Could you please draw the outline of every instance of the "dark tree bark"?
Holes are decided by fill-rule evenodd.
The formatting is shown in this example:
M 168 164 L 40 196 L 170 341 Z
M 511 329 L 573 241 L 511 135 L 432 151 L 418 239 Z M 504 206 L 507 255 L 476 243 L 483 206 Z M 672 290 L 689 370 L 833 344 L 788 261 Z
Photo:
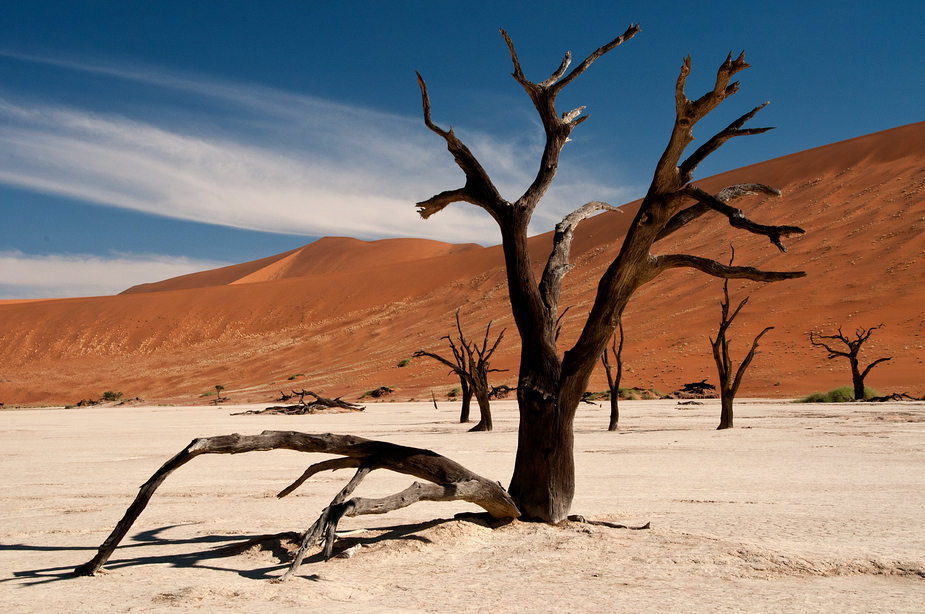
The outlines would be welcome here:
M 435 125 L 431 118 L 431 102 L 424 79 L 418 74 L 425 126 L 442 138 L 465 176 L 464 187 L 445 191 L 417 204 L 424 219 L 458 201 L 484 208 L 497 222 L 501 232 L 510 301 L 522 348 L 518 377 L 519 426 L 518 445 L 510 491 L 524 516 L 555 523 L 567 517 L 574 493 L 573 426 L 575 413 L 593 370 L 614 331 L 631 296 L 641 286 L 667 270 L 681 267 L 697 269 L 716 277 L 776 281 L 802 277 L 806 273 L 765 271 L 750 267 L 726 266 L 710 259 L 684 254 L 652 255 L 652 244 L 708 213 L 718 214 L 736 229 L 764 236 L 783 251 L 782 238 L 804 232 L 796 226 L 772 226 L 755 223 L 728 203 L 750 193 L 780 195 L 776 189 L 757 184 L 736 185 L 713 195 L 691 183 L 697 165 L 732 137 L 764 133 L 768 128 L 742 128 L 764 105 L 746 113 L 682 160 L 685 149 L 693 140 L 693 126 L 739 88 L 730 78 L 748 66 L 743 57 L 728 57 L 717 72 L 714 88 L 692 102 L 685 94 L 685 83 L 691 68 L 690 58 L 685 58 L 675 90 L 676 117 L 666 150 L 656 165 L 654 178 L 617 256 L 601 278 L 595 300 L 578 341 L 560 356 L 556 343 L 557 315 L 562 280 L 570 268 L 569 255 L 574 229 L 581 220 L 602 209 L 614 209 L 608 204 L 592 201 L 566 216 L 556 227 L 552 250 L 539 281 L 535 276 L 527 239 L 531 216 L 556 175 L 561 150 L 573 129 L 589 117 L 579 117 L 583 107 L 559 114 L 555 100 L 562 89 L 587 70 L 594 61 L 636 35 L 640 28 L 632 24 L 623 34 L 595 51 L 569 73 L 571 57 L 568 53 L 557 70 L 546 80 L 536 83 L 525 78 L 511 38 L 502 30 L 514 66 L 513 76 L 533 102 L 545 130 L 546 141 L 535 179 L 522 195 L 512 202 L 503 198 L 480 163 L 456 135 Z
M 744 298 L 730 316 L 729 311 L 730 303 L 727 278 L 723 283 L 724 299 L 721 303 L 722 315 L 719 329 L 715 340 L 711 339 L 713 354 L 718 371 L 720 385 L 721 407 L 721 418 L 717 431 L 734 427 L 733 403 L 745 372 L 750 365 L 755 355 L 759 341 L 764 335 L 775 327 L 767 327 L 755 337 L 748 353 L 741 363 L 733 376 L 733 366 L 730 355 L 727 334 L 729 328 L 736 317 L 748 301 L 748 297 Z M 731 266 L 734 259 L 734 251 L 729 265 Z
M 622 377 L 623 364 L 622 359 L 622 353 L 624 345 L 624 332 L 621 320 L 618 324 L 618 328 L 620 335 L 619 346 L 616 340 L 616 335 L 613 336 L 612 349 L 614 355 L 615 365 L 615 371 L 609 362 L 608 355 L 608 349 L 605 348 L 601 359 L 604 366 L 610 392 L 610 403 L 611 409 L 608 430 L 613 431 L 618 430 L 619 417 L 619 389 Z
M 892 357 L 879 358 L 871 363 L 862 371 L 859 365 L 859 354 L 863 345 L 870 337 L 873 331 L 883 327 L 883 322 L 880 325 L 866 329 L 861 327 L 856 330 L 854 340 L 847 337 L 842 331 L 841 327 L 838 328 L 838 333 L 834 335 L 816 335 L 810 331 L 810 339 L 813 346 L 823 347 L 829 354 L 826 358 L 831 359 L 842 357 L 848 359 L 851 368 L 853 389 L 855 400 L 864 400 L 865 396 L 864 385 L 864 380 L 873 368 L 879 364 L 889 361 Z M 820 340 L 834 340 L 845 344 L 848 350 L 839 350 L 831 347 L 823 341 L 817 341 L 817 337 Z
M 480 410 L 480 422 L 469 431 L 491 431 L 493 427 L 490 408 L 490 388 L 488 380 L 488 373 L 504 371 L 490 368 L 490 359 L 503 338 L 504 329 L 499 335 L 490 348 L 488 347 L 491 323 L 488 324 L 481 347 L 477 344 L 466 339 L 462 331 L 458 309 L 455 316 L 458 335 L 458 347 L 449 334 L 441 339 L 447 339 L 454 357 L 453 362 L 436 354 L 422 350 L 416 351 L 413 357 L 428 357 L 445 365 L 460 378 L 463 404 L 460 422 L 465 423 L 469 421 L 469 405 L 474 394 Z
M 441 501 L 464 500 L 480 506 L 495 518 L 518 518 L 519 512 L 509 495 L 497 482 L 481 477 L 451 460 L 429 450 L 413 448 L 346 435 L 311 434 L 289 431 L 265 431 L 259 435 L 243 436 L 238 434 L 196 439 L 166 463 L 144 484 L 123 517 L 92 559 L 74 570 L 74 575 L 94 575 L 102 568 L 148 503 L 156 490 L 173 471 L 202 454 L 234 454 L 282 449 L 339 456 L 312 465 L 293 483 L 276 496 L 284 498 L 312 476 L 323 471 L 354 467 L 358 471 L 316 521 L 304 534 L 301 545 L 290 568 L 279 581 L 284 581 L 297 571 L 308 549 L 323 541 L 325 557 L 331 557 L 338 522 L 342 517 L 369 514 L 381 514 L 408 506 L 418 501 Z M 379 499 L 349 498 L 365 476 L 375 469 L 386 469 L 425 480 L 431 484 L 416 482 L 400 493 Z

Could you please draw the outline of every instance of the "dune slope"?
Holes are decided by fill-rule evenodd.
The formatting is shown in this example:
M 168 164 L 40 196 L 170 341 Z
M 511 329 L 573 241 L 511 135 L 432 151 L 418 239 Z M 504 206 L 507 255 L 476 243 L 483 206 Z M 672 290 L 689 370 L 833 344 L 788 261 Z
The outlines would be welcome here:
M 326 238 L 299 249 L 260 260 L 132 288 L 117 296 L 0 304 L 0 380 L 0 401 L 9 404 L 68 404 L 112 390 L 147 399 L 193 399 L 221 384 L 233 401 L 266 401 L 283 389 L 303 387 L 353 399 L 382 384 L 396 389 L 397 399 L 442 397 L 457 384 L 442 367 L 418 359 L 402 369 L 396 365 L 418 349 L 443 350 L 457 307 L 471 337 L 481 336 L 487 323 L 509 329 L 492 365 L 509 371 L 495 374 L 494 381 L 514 385 L 519 347 L 508 304 L 501 248 L 405 239 L 365 242 L 347 238 Z M 732 281 L 729 290 L 734 302 L 751 297 L 731 331 L 733 359 L 741 358 L 755 333 L 771 325 L 739 395 L 792 396 L 851 383 L 846 363 L 826 360 L 825 353 L 809 345 L 809 330 L 828 332 L 885 324 L 864 348 L 864 362 L 889 355 L 894 359 L 872 371 L 867 384 L 881 391 L 924 395 L 925 300 L 925 123 L 918 123 L 786 156 L 696 182 L 708 190 L 742 182 L 763 182 L 782 189 L 783 198 L 750 197 L 739 204 L 753 221 L 803 226 L 807 234 L 787 240 L 788 252 L 783 254 L 762 238 L 735 231 L 721 218 L 705 216 L 656 246 L 660 253 L 684 252 L 726 260 L 733 244 L 737 263 L 778 270 L 806 270 L 807 278 L 772 284 Z M 669 390 L 705 378 L 717 382 L 708 339 L 717 327 L 723 282 L 692 271 L 671 271 L 639 290 L 626 312 L 625 385 Z M 618 253 L 620 240 L 639 203 L 630 203 L 619 213 L 602 214 L 581 224 L 571 252 L 576 266 L 567 276 L 560 308 L 569 307 L 559 344 L 564 352 L 577 336 L 594 297 L 598 277 Z M 541 267 L 551 239 L 549 233 L 531 239 L 537 267 Z M 602 369 L 592 378 L 591 389 L 605 388 Z

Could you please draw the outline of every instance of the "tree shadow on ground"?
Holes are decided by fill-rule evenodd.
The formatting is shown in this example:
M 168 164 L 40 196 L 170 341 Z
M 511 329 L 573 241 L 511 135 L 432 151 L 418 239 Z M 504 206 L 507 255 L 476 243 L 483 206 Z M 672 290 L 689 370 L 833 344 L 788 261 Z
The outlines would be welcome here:
M 136 556 L 113 557 L 104 567 L 104 572 L 153 565 L 165 565 L 176 568 L 193 568 L 235 573 L 249 579 L 275 580 L 289 567 L 302 538 L 302 533 L 294 531 L 260 535 L 228 535 L 218 534 L 185 539 L 170 539 L 160 536 L 166 531 L 183 525 L 170 525 L 141 532 L 131 537 L 131 542 L 120 546 L 114 554 L 130 552 Z M 463 520 L 485 524 L 477 513 L 450 519 L 437 519 L 419 523 L 367 528 L 356 534 L 352 531 L 335 542 L 334 557 L 355 546 L 367 547 L 392 541 L 415 541 L 426 544 L 432 542 L 418 533 L 445 523 Z M 0 579 L 0 583 L 17 582 L 26 586 L 76 579 L 72 572 L 77 564 L 13 572 L 12 577 Z M 59 553 L 78 551 L 87 553 L 88 560 L 98 548 L 78 546 L 41 546 L 25 544 L 0 544 L 0 552 L 29 551 L 47 553 L 48 558 L 57 558 Z M 241 564 L 258 559 L 235 559 L 247 551 L 268 553 L 277 563 L 251 568 Z M 197 547 L 194 551 L 176 554 L 145 554 L 144 549 L 153 547 L 175 549 L 183 546 Z M 301 567 L 325 561 L 320 548 L 318 552 L 306 557 Z M 315 581 L 321 580 L 320 575 L 312 574 L 296 574 L 300 578 Z

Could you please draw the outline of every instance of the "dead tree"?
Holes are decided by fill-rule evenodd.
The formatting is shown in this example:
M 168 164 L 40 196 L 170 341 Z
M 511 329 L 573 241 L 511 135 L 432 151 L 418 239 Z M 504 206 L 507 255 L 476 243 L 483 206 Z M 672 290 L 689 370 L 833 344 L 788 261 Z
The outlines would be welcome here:
M 325 558 L 331 557 L 338 523 L 342 517 L 384 513 L 405 507 L 419 501 L 443 501 L 464 500 L 480 506 L 496 519 L 515 518 L 520 514 L 508 494 L 498 483 L 475 474 L 449 459 L 430 451 L 350 436 L 327 434 L 310 434 L 288 431 L 265 431 L 254 436 L 230 435 L 195 439 L 183 450 L 162 466 L 143 486 L 123 517 L 92 559 L 74 570 L 74 575 L 94 575 L 102 568 L 148 503 L 158 487 L 171 473 L 197 456 L 205 454 L 234 454 L 282 449 L 339 456 L 312 465 L 293 483 L 276 496 L 284 498 L 312 476 L 323 471 L 350 468 L 357 470 L 355 475 L 305 533 L 300 547 L 289 569 L 280 581 L 286 580 L 297 571 L 308 549 L 323 542 Z M 431 483 L 415 482 L 400 493 L 379 499 L 349 498 L 366 475 L 377 469 L 386 469 L 418 478 Z
M 866 329 L 861 327 L 856 330 L 854 340 L 842 333 L 842 328 L 838 327 L 838 333 L 834 335 L 815 335 L 811 330 L 810 337 L 811 345 L 822 347 L 829 353 L 827 358 L 832 359 L 843 357 L 849 360 L 852 376 L 852 380 L 855 400 L 865 400 L 864 380 L 871 370 L 880 363 L 889 361 L 893 357 L 880 358 L 871 363 L 861 372 L 858 355 L 863 345 L 870 337 L 873 331 L 883 327 L 883 322 L 880 325 Z M 847 351 L 836 349 L 831 347 L 823 341 L 817 341 L 817 337 L 820 340 L 834 340 L 843 343 L 847 346 Z
M 682 160 L 696 124 L 739 88 L 730 78 L 748 67 L 743 56 L 727 58 L 718 69 L 714 88 L 692 102 L 684 92 L 691 65 L 690 57 L 685 58 L 675 89 L 676 115 L 668 144 L 655 168 L 654 177 L 616 256 L 599 281 L 597 294 L 577 342 L 560 356 L 557 348 L 558 306 L 563 279 L 570 269 L 570 248 L 576 225 L 597 211 L 615 208 L 593 200 L 566 216 L 556 227 L 551 251 L 539 280 L 536 276 L 527 238 L 531 216 L 557 174 L 560 152 L 573 130 L 588 117 L 579 117 L 583 107 L 559 115 L 555 106 L 557 94 L 603 55 L 630 39 L 640 30 L 633 24 L 623 34 L 595 51 L 570 72 L 570 53 L 548 79 L 536 83 L 525 78 L 511 38 L 502 30 L 514 68 L 513 76 L 531 98 L 545 130 L 546 141 L 536 177 L 524 193 L 514 201 L 504 200 L 473 153 L 450 131 L 432 123 L 430 99 L 423 78 L 418 74 L 425 125 L 443 140 L 467 179 L 463 188 L 443 192 L 417 205 L 424 219 L 452 204 L 463 201 L 485 209 L 500 226 L 512 314 L 522 343 L 517 389 L 520 418 L 515 464 L 508 494 L 498 483 L 479 476 L 433 452 L 348 436 L 269 432 L 254 436 L 227 436 L 195 440 L 151 477 L 93 560 L 75 570 L 80 575 L 99 571 L 165 477 L 197 455 L 208 453 L 231 454 L 260 450 L 287 449 L 343 456 L 313 465 L 285 494 L 318 471 L 353 466 L 358 472 L 307 532 L 292 568 L 296 568 L 312 542 L 324 539 L 326 554 L 330 554 L 338 520 L 348 514 L 383 513 L 422 500 L 467 500 L 481 506 L 497 519 L 521 517 L 555 523 L 567 518 L 574 493 L 575 478 L 573 425 L 577 408 L 592 373 L 635 291 L 667 270 L 690 267 L 719 278 L 742 278 L 767 282 L 804 277 L 804 272 L 783 272 L 723 264 L 708 258 L 685 254 L 652 255 L 652 246 L 705 214 L 716 214 L 736 229 L 764 236 L 784 252 L 781 239 L 804 231 L 797 227 L 756 224 L 729 203 L 749 194 L 780 195 L 776 189 L 758 184 L 738 184 L 711 195 L 692 183 L 694 170 L 707 156 L 734 137 L 763 133 L 768 128 L 742 128 L 764 105 L 740 117 Z M 416 483 L 401 493 L 379 500 L 348 498 L 363 477 L 378 467 L 416 476 L 432 484 Z M 489 358 L 487 331 L 482 356 Z
M 291 390 L 292 394 L 287 394 L 281 391 L 281 397 L 275 400 L 284 402 L 298 396 L 298 403 L 290 405 L 274 406 L 268 407 L 262 410 L 250 410 L 243 412 L 231 414 L 232 415 L 257 415 L 262 414 L 285 415 L 298 415 L 313 414 L 317 411 L 329 409 L 352 411 L 365 411 L 365 406 L 344 401 L 339 397 L 332 399 L 320 396 L 312 391 L 303 389 L 299 391 Z M 306 402 L 305 396 L 314 397 L 314 401 Z
M 763 335 L 775 327 L 767 327 L 755 337 L 748 353 L 741 363 L 733 376 L 733 366 L 729 352 L 729 344 L 727 336 L 728 329 L 741 310 L 747 303 L 749 297 L 744 298 L 730 316 L 729 311 L 730 303 L 727 278 L 723 283 L 724 299 L 721 303 L 722 316 L 716 339 L 710 339 L 714 358 L 718 371 L 720 387 L 721 407 L 721 418 L 717 431 L 734 427 L 733 403 L 745 372 L 755 356 L 759 341 Z M 730 262 L 730 267 L 734 259 L 734 249 Z
M 601 358 L 605 371 L 610 391 L 610 402 L 611 410 L 608 431 L 614 431 L 618 430 L 619 413 L 619 389 L 622 377 L 623 364 L 622 359 L 622 353 L 624 345 L 624 332 L 621 320 L 618 324 L 618 328 L 620 335 L 619 346 L 616 340 L 616 334 L 613 335 L 612 348 L 615 361 L 615 371 L 613 370 L 608 358 L 608 350 L 606 346 Z
M 510 36 L 502 30 L 513 64 L 513 77 L 531 98 L 547 136 L 537 174 L 524 193 L 512 201 L 504 199 L 479 161 L 454 132 L 437 126 L 431 119 L 431 102 L 424 79 L 418 74 L 425 125 L 443 140 L 466 179 L 463 187 L 438 194 L 418 204 L 420 216 L 428 218 L 453 203 L 464 202 L 484 209 L 500 226 L 511 308 L 522 345 L 518 376 L 519 438 L 510 492 L 524 516 L 554 523 L 567 517 L 574 493 L 573 424 L 577 408 L 593 370 L 634 292 L 666 270 L 689 267 L 720 278 L 743 278 L 768 282 L 803 277 L 804 272 L 774 272 L 739 266 L 728 266 L 707 258 L 684 254 L 652 255 L 651 247 L 697 218 L 716 213 L 736 229 L 763 236 L 783 251 L 781 239 L 804 231 L 796 226 L 770 226 L 754 222 L 730 203 L 748 194 L 779 196 L 779 190 L 760 184 L 737 184 L 712 195 L 692 183 L 694 170 L 705 158 L 733 137 L 763 133 L 769 128 L 742 128 L 764 105 L 744 114 L 683 159 L 684 151 L 693 140 L 693 127 L 740 87 L 731 77 L 748 67 L 743 54 L 733 60 L 731 53 L 718 69 L 714 88 L 692 102 L 685 94 L 685 84 L 691 69 L 690 57 L 685 58 L 675 87 L 676 117 L 666 149 L 656 165 L 653 180 L 624 239 L 621 250 L 599 281 L 597 294 L 582 332 L 574 345 L 560 356 L 555 338 L 559 298 L 564 276 L 571 268 L 569 255 L 574 229 L 584 219 L 597 211 L 615 209 L 606 203 L 591 201 L 568 215 L 556 226 L 552 249 L 539 280 L 536 276 L 527 238 L 532 214 L 557 174 L 561 150 L 573 130 L 589 117 L 580 117 L 583 107 L 560 114 L 556 108 L 557 95 L 601 57 L 637 34 L 639 27 L 632 24 L 624 33 L 592 53 L 570 72 L 571 54 L 567 54 L 551 76 L 537 83 L 526 79 Z
M 491 431 L 493 427 L 490 409 L 490 400 L 491 388 L 488 382 L 488 373 L 504 370 L 490 368 L 490 358 L 503 338 L 504 329 L 498 336 L 490 348 L 488 346 L 491 322 L 488 324 L 481 347 L 475 343 L 466 339 L 462 331 L 458 308 L 455 315 L 459 346 L 456 345 L 450 334 L 441 338 L 448 341 L 454 358 L 453 362 L 439 355 L 422 350 L 416 351 L 412 357 L 428 357 L 447 366 L 459 377 L 463 394 L 460 423 L 467 423 L 469 419 L 471 399 L 475 395 L 480 411 L 480 422 L 469 431 Z

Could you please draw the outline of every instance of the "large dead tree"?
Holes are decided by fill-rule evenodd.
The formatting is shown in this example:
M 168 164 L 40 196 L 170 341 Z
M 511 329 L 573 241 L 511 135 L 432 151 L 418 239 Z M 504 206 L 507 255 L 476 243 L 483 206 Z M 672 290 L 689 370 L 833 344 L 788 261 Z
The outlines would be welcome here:
M 721 322 L 715 339 L 710 339 L 714 358 L 718 371 L 720 386 L 721 408 L 721 419 L 717 430 L 733 428 L 734 424 L 733 406 L 734 400 L 745 373 L 755 356 L 759 341 L 764 335 L 775 327 L 766 327 L 754 338 L 749 351 L 733 375 L 733 366 L 729 351 L 728 330 L 741 310 L 747 303 L 749 297 L 745 297 L 730 316 L 729 312 L 730 302 L 728 287 L 728 278 L 723 283 L 724 298 L 721 304 Z M 730 262 L 730 267 L 734 259 L 734 250 Z
M 873 368 L 879 364 L 889 361 L 892 357 L 880 358 L 870 363 L 862 372 L 859 365 L 859 354 L 863 345 L 870 337 L 873 331 L 883 327 L 883 322 L 880 325 L 866 329 L 861 327 L 856 330 L 854 339 L 850 338 L 842 332 L 842 327 L 838 328 L 837 334 L 831 335 L 820 335 L 810 332 L 810 339 L 813 346 L 823 347 L 829 353 L 827 359 L 847 358 L 850 364 L 854 396 L 855 400 L 861 400 L 865 398 L 864 380 Z M 827 344 L 824 340 L 833 340 L 844 344 L 848 350 L 836 349 Z
M 420 216 L 428 218 L 453 203 L 464 202 L 484 209 L 500 227 L 512 311 L 522 345 L 518 376 L 519 436 L 514 470 L 509 490 L 524 516 L 554 523 L 567 517 L 574 493 L 573 424 L 576 411 L 593 370 L 635 290 L 669 269 L 692 268 L 720 278 L 744 278 L 767 282 L 803 277 L 806 273 L 765 271 L 750 267 L 728 266 L 708 258 L 685 254 L 651 254 L 652 245 L 708 213 L 721 216 L 734 228 L 766 237 L 782 251 L 781 239 L 804 231 L 796 226 L 774 226 L 755 223 L 730 203 L 748 194 L 779 196 L 779 190 L 760 184 L 734 185 L 712 195 L 692 183 L 694 170 L 705 158 L 733 137 L 763 133 L 769 128 L 742 128 L 764 105 L 744 114 L 683 159 L 685 150 L 693 140 L 693 127 L 727 98 L 737 92 L 739 85 L 731 77 L 748 67 L 743 54 L 733 60 L 731 53 L 718 69 L 714 87 L 696 100 L 688 100 L 684 87 L 691 68 L 690 57 L 685 58 L 675 87 L 676 117 L 666 149 L 656 165 L 653 180 L 617 256 L 600 279 L 597 294 L 584 328 L 575 344 L 561 355 L 556 345 L 556 323 L 563 278 L 571 268 L 568 255 L 576 225 L 596 211 L 614 208 L 593 200 L 568 215 L 556 226 L 552 249 L 539 280 L 534 272 L 527 236 L 531 216 L 556 176 L 561 151 L 572 131 L 589 117 L 580 115 L 583 106 L 560 114 L 555 107 L 558 94 L 603 55 L 635 36 L 640 27 L 632 24 L 624 33 L 592 53 L 573 70 L 569 52 L 551 76 L 537 83 L 526 79 L 510 36 L 502 30 L 513 64 L 513 76 L 531 99 L 540 117 L 547 138 L 535 178 L 523 194 L 511 202 L 502 196 L 472 151 L 450 130 L 444 130 L 431 120 L 431 102 L 424 79 L 418 74 L 425 125 L 442 139 L 465 176 L 465 186 L 438 194 L 418 204 Z
M 620 36 L 595 51 L 570 72 L 570 53 L 549 78 L 535 84 L 525 78 L 511 38 L 502 30 L 514 67 L 513 76 L 532 100 L 545 129 L 546 142 L 537 175 L 524 194 L 514 201 L 504 200 L 474 155 L 454 134 L 435 125 L 431 119 L 431 105 L 424 79 L 418 75 L 426 126 L 442 138 L 467 179 L 464 186 L 419 203 L 419 211 L 425 219 L 455 202 L 467 202 L 485 209 L 497 222 L 501 231 L 511 307 L 522 345 L 517 390 L 520 415 L 517 454 L 509 491 L 433 452 L 341 435 L 313 435 L 289 432 L 267 432 L 254 436 L 232 435 L 195 440 L 151 477 L 94 558 L 74 571 L 79 574 L 95 574 L 107 560 L 167 475 L 196 456 L 209 453 L 232 454 L 262 450 L 285 449 L 340 455 L 311 466 L 294 484 L 280 493 L 283 497 L 319 471 L 350 467 L 358 471 L 307 532 L 288 578 L 313 542 L 324 541 L 326 555 L 330 555 L 338 520 L 345 515 L 383 513 L 423 500 L 465 500 L 479 505 L 496 518 L 523 517 L 555 523 L 567 518 L 574 492 L 573 426 L 575 414 L 592 372 L 634 291 L 666 270 L 690 267 L 720 278 L 743 278 L 767 282 L 803 277 L 803 272 L 777 272 L 722 264 L 708 258 L 684 254 L 652 255 L 651 246 L 709 212 L 726 219 L 733 228 L 764 236 L 783 251 L 782 238 L 804 232 L 799 227 L 758 225 L 729 203 L 748 194 L 780 195 L 776 189 L 758 184 L 734 185 L 712 195 L 692 184 L 693 173 L 700 162 L 732 137 L 762 133 L 767 128 L 742 128 L 764 105 L 742 116 L 682 160 L 696 124 L 739 88 L 730 78 L 748 66 L 741 55 L 733 61 L 731 54 L 718 69 L 714 88 L 693 102 L 685 96 L 685 83 L 692 64 L 686 57 L 675 89 L 676 116 L 668 144 L 656 166 L 653 180 L 616 257 L 599 281 L 597 295 L 577 342 L 561 356 L 557 350 L 558 304 L 564 275 L 570 270 L 569 253 L 575 226 L 593 213 L 613 207 L 593 200 L 565 217 L 555 228 L 552 250 L 539 280 L 534 273 L 527 237 L 531 215 L 556 176 L 560 153 L 572 130 L 585 120 L 579 108 L 559 115 L 555 107 L 557 94 L 601 57 L 635 35 L 640 29 L 633 24 Z M 374 500 L 349 497 L 366 474 L 381 467 L 427 480 L 392 496 Z
M 613 335 L 612 349 L 615 362 L 615 368 L 609 363 L 608 350 L 606 346 L 601 357 L 602 363 L 604 367 L 610 393 L 610 403 L 611 409 L 608 430 L 613 431 L 618 430 L 619 418 L 619 389 L 622 377 L 623 366 L 622 355 L 624 344 L 624 333 L 622 319 L 618 324 L 620 336 L 619 346 L 616 340 L 616 334 Z
M 488 381 L 488 373 L 504 370 L 490 368 L 490 359 L 503 338 L 503 329 L 490 348 L 488 347 L 491 323 L 487 326 L 481 347 L 476 343 L 466 339 L 461 328 L 458 308 L 455 315 L 459 346 L 456 344 L 450 335 L 440 338 L 448 341 L 454 358 L 453 362 L 435 353 L 420 350 L 414 353 L 413 357 L 428 357 L 445 365 L 459 377 L 462 390 L 462 404 L 460 423 L 469 423 L 471 397 L 475 395 L 480 411 L 480 421 L 469 431 L 491 431 L 493 427 L 490 408 L 490 400 L 491 388 Z

